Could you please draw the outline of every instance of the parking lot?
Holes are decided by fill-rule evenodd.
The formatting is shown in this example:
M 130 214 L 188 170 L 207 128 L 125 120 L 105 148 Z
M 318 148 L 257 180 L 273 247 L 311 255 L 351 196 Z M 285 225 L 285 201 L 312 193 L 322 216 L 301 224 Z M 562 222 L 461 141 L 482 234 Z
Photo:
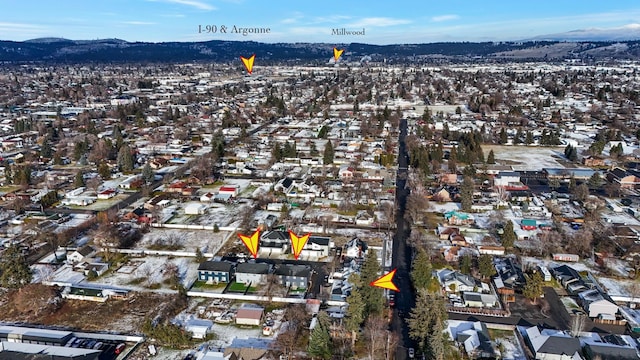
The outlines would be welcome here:
M 118 358 L 118 356 L 124 352 L 128 345 L 121 341 L 107 340 L 93 339 L 89 338 L 73 337 L 65 344 L 65 347 L 79 348 L 99 350 L 101 351 L 99 358 L 101 360 L 114 360 Z

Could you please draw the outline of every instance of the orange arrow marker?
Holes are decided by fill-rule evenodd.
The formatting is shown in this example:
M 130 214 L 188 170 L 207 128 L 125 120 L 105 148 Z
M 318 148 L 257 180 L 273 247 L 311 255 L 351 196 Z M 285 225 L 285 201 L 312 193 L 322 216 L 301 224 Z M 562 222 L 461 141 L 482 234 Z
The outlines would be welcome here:
M 340 50 L 334 47 L 333 50 L 334 58 L 335 62 L 337 62 L 341 56 L 344 51 L 344 49 Z
M 381 276 L 381 277 L 370 283 L 370 286 L 378 287 L 391 290 L 398 292 L 399 290 L 395 284 L 393 282 L 393 278 L 395 274 L 397 269 L 395 269 L 390 272 Z
M 250 237 L 245 235 L 239 234 L 238 235 L 245 245 L 246 247 L 254 258 L 257 258 L 257 253 L 258 249 L 259 239 L 260 230 L 258 228 Z
M 251 57 L 247 58 L 241 56 L 240 58 L 242 61 L 248 73 L 251 74 L 252 72 L 253 67 L 255 58 L 255 54 L 254 53 Z
M 298 236 L 290 230 L 289 229 L 290 238 L 292 246 L 293 253 L 296 260 L 297 260 L 300 254 L 307 242 L 310 236 L 310 234 L 309 233 L 305 235 L 300 237 Z

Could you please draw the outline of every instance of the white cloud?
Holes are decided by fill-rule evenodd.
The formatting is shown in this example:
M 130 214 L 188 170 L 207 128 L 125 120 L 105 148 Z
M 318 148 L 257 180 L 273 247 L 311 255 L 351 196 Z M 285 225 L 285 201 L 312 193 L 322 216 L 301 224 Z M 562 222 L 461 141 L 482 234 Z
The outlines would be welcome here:
M 280 23 L 285 24 L 292 24 L 296 23 L 304 17 L 304 15 L 300 12 L 295 12 L 292 16 L 284 19 L 280 21 Z
M 459 18 L 459 16 L 454 14 L 446 14 L 448 15 L 443 15 L 435 16 L 431 18 L 431 21 L 436 22 L 441 22 L 446 21 L 455 20 Z
M 136 21 L 124 21 L 121 23 L 128 25 L 154 25 L 157 23 L 152 22 Z
M 205 2 L 196 0 L 159 0 L 168 3 L 172 3 L 182 5 L 193 7 L 200 10 L 210 11 L 212 10 L 216 10 L 216 7 L 213 6 Z M 148 0 L 151 1 L 159 1 L 157 0 Z
M 351 27 L 387 27 L 391 26 L 402 25 L 411 23 L 411 21 L 406 19 L 399 19 L 383 17 L 372 17 L 368 18 L 363 18 L 355 21 L 344 26 Z
M 0 32 L 4 36 L 11 37 L 16 36 L 25 39 L 36 36 L 49 35 L 51 33 L 49 29 L 40 25 L 21 23 L 4 22 L 0 22 Z

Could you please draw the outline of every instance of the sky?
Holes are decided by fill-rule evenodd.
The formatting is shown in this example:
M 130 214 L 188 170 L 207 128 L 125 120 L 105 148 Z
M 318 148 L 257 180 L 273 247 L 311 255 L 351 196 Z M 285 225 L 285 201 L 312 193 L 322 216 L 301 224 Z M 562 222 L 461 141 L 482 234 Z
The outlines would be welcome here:
M 636 0 L 553 0 L 521 1 L 489 0 L 400 1 L 350 0 L 299 1 L 285 0 L 29 0 L 0 0 L 0 40 L 20 41 L 43 37 L 59 37 L 76 40 L 115 38 L 131 41 L 159 42 L 170 41 L 247 40 L 271 43 L 278 42 L 315 42 L 340 44 L 354 42 L 377 44 L 419 43 L 445 41 L 503 41 L 528 39 L 536 36 L 559 33 L 581 29 L 613 29 L 640 23 L 640 1 Z M 269 33 L 243 35 L 232 32 L 234 27 L 269 29 Z M 362 35 L 332 35 L 333 29 L 344 29 L 348 31 L 365 31 Z M 226 34 L 220 31 L 222 26 L 226 26 Z M 216 29 L 215 33 L 206 29 Z

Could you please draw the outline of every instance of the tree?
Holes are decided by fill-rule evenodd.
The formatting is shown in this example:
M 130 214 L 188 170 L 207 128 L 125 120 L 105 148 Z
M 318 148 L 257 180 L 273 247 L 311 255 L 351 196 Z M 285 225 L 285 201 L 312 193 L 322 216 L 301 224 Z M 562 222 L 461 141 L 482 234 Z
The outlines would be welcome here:
M 326 312 L 322 311 L 317 316 L 318 322 L 311 332 L 309 340 L 308 353 L 311 357 L 327 360 L 332 358 L 330 328 L 329 330 L 330 320 Z
M 332 164 L 333 164 L 335 152 L 331 140 L 330 140 L 326 142 L 326 143 L 323 154 L 323 164 L 327 165 Z
M 30 283 L 33 276 L 30 268 L 18 245 L 14 244 L 7 248 L 0 259 L 0 285 L 6 288 L 13 289 L 18 289 Z
M 550 189 L 555 190 L 559 188 L 561 184 L 560 185 L 560 180 L 556 177 L 554 177 L 549 180 L 549 184 L 548 184 Z
M 500 132 L 499 135 L 499 143 L 502 144 L 506 144 L 508 141 L 508 136 L 504 127 L 502 127 Z
M 450 152 L 447 165 L 448 165 L 448 168 L 451 173 L 456 173 L 457 171 L 457 152 L 456 147 L 453 147 Z
M 414 260 L 412 270 L 410 274 L 414 287 L 419 291 L 425 289 L 427 289 L 430 283 L 432 275 L 432 266 L 430 261 L 429 256 L 425 250 L 420 249 Z
M 462 184 L 460 188 L 461 209 L 464 211 L 471 211 L 473 203 L 474 182 L 472 178 L 468 176 L 465 176 Z
M 73 185 L 77 188 L 82 187 L 85 185 L 84 177 L 82 171 L 78 171 L 75 176 Z
M 374 314 L 380 314 L 384 307 L 383 292 L 381 288 L 369 286 L 370 283 L 378 278 L 381 268 L 377 259 L 376 250 L 369 248 L 363 264 L 361 268 L 361 283 L 359 286 L 365 306 L 365 317 Z
M 349 296 L 345 299 L 348 305 L 347 310 L 345 321 L 345 325 L 346 329 L 352 333 L 352 344 L 355 343 L 357 335 L 360 329 L 361 325 L 364 320 L 365 305 L 362 298 L 362 295 L 358 289 L 354 286 Z M 350 279 L 352 281 L 351 277 L 359 276 L 356 274 L 352 274 Z
M 196 250 L 195 257 L 195 262 L 199 264 L 200 264 L 206 261 L 208 259 L 206 259 L 199 246 Z
M 579 185 L 573 190 L 573 192 L 574 198 L 579 201 L 583 202 L 588 198 L 589 194 L 589 188 L 587 184 L 583 183 Z
M 132 171 L 134 167 L 134 159 L 130 147 L 127 145 L 123 145 L 120 149 L 117 156 L 117 164 L 120 171 L 127 172 Z
M 273 343 L 274 348 L 282 352 L 287 358 L 291 358 L 295 351 L 308 345 L 301 342 L 305 337 L 302 333 L 306 332 L 308 318 L 308 314 L 303 305 L 293 305 L 288 307 L 284 316 L 284 320 L 275 342 Z
M 592 176 L 588 179 L 587 184 L 590 189 L 599 189 L 602 185 L 604 181 L 599 172 L 596 171 Z
M 495 164 L 495 155 L 493 150 L 490 150 L 490 151 L 487 157 L 487 163 L 490 164 Z
M 110 179 L 111 175 L 111 171 L 109 167 L 105 162 L 101 162 L 98 167 L 97 172 L 98 170 L 98 173 L 103 180 L 107 180 Z
M 460 272 L 464 274 L 471 274 L 472 264 L 472 259 L 470 255 L 466 254 L 467 255 L 464 255 L 459 258 L 460 262 Z
M 369 353 L 369 360 L 380 359 L 385 359 L 385 352 L 386 338 L 388 335 L 387 324 L 385 319 L 379 315 L 371 316 L 367 319 L 363 332 L 366 340 Z
M 527 131 L 525 137 L 525 143 L 526 145 L 530 145 L 530 144 L 534 143 L 533 135 L 531 131 Z
M 149 164 L 150 163 L 146 163 L 142 171 L 142 178 L 145 184 L 145 185 L 149 185 L 153 183 L 154 178 L 154 174 L 153 170 Z
M 536 272 L 532 275 L 525 275 L 526 282 L 523 290 L 523 294 L 526 298 L 531 300 L 535 304 L 537 300 L 543 293 L 543 278 L 539 272 Z
M 433 328 L 444 329 L 444 323 L 447 319 L 447 314 L 444 299 L 439 295 L 431 293 L 425 290 L 421 290 L 418 294 L 415 307 L 412 310 L 408 319 L 409 333 L 410 337 L 417 342 L 420 350 L 427 354 L 431 354 L 433 345 L 431 341 L 435 340 L 433 336 Z M 439 345 L 435 344 L 436 348 Z
M 484 254 L 479 257 L 478 263 L 479 271 L 483 278 L 485 278 L 493 276 L 496 272 L 496 270 L 493 264 L 493 263 L 491 255 L 485 254 Z
M 511 248 L 514 244 L 516 239 L 516 235 L 514 229 L 513 223 L 511 220 L 507 220 L 503 229 L 503 233 L 501 236 L 502 245 L 507 249 Z

